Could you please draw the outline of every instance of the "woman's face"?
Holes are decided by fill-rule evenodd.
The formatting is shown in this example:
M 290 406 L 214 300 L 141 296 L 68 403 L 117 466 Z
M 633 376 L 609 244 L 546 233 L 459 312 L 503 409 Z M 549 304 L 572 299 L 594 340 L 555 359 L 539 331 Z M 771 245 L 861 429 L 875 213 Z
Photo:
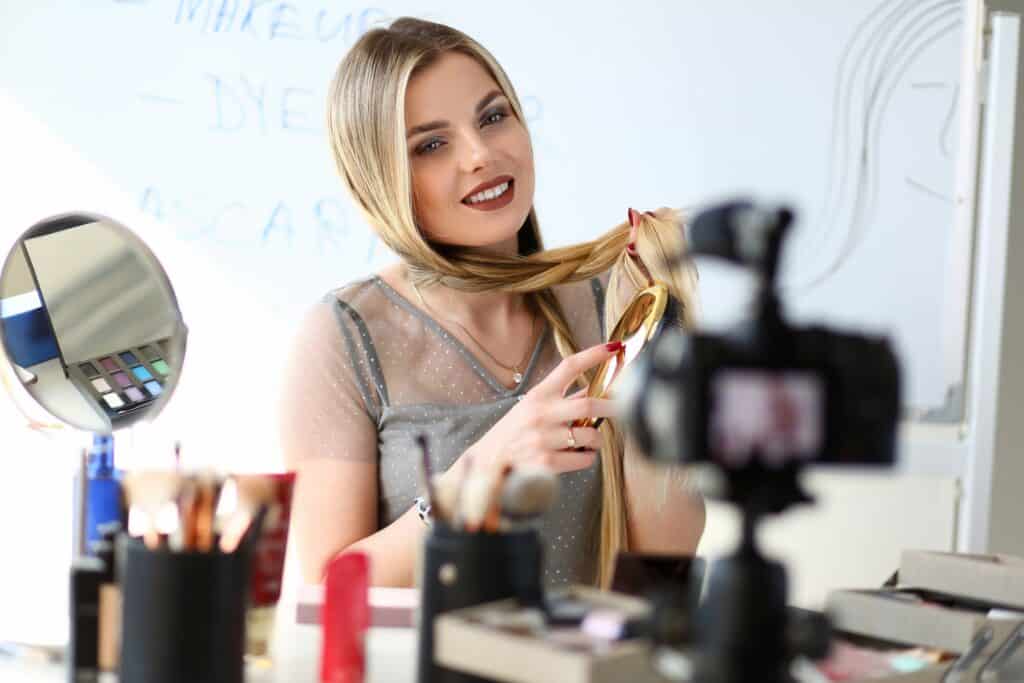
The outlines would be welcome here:
M 407 87 L 405 119 L 416 218 L 421 231 L 428 240 L 445 244 L 475 247 L 495 247 L 499 250 L 515 252 L 517 232 L 526 220 L 533 203 L 534 175 L 532 149 L 527 129 L 515 116 L 508 100 L 492 77 L 473 59 L 461 53 L 448 52 L 411 79 Z

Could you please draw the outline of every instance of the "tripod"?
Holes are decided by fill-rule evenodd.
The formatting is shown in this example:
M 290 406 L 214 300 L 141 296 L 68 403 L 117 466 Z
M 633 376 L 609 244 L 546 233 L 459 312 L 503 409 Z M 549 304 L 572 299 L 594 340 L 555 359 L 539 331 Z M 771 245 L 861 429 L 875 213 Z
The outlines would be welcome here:
M 831 626 L 825 616 L 808 613 L 793 613 L 787 609 L 787 578 L 784 565 L 762 555 L 757 543 L 757 525 L 767 512 L 780 512 L 790 504 L 813 500 L 798 486 L 796 467 L 779 472 L 753 472 L 735 473 L 729 480 L 729 498 L 742 506 L 742 534 L 739 545 L 731 555 L 717 562 L 711 574 L 706 598 L 696 612 L 694 623 L 696 650 L 695 683 L 791 683 L 790 666 L 794 657 L 801 654 L 817 660 L 828 653 Z

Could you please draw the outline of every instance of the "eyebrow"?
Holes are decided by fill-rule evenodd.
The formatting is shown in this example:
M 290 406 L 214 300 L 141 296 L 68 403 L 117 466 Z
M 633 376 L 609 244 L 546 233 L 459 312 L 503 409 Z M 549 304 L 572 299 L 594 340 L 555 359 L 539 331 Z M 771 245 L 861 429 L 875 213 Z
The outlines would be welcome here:
M 415 126 L 407 130 L 407 139 L 417 134 L 443 128 L 450 126 L 449 122 L 441 120 L 437 120 Z M 493 90 L 483 97 L 476 106 L 475 113 L 478 114 L 489 104 L 496 98 L 505 94 L 499 90 Z

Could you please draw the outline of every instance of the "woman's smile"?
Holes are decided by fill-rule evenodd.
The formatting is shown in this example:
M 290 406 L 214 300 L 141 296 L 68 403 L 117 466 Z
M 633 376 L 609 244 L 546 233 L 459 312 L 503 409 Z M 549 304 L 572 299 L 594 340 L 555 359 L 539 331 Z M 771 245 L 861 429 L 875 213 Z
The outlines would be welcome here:
M 471 195 L 461 202 L 472 209 L 479 211 L 495 211 L 509 205 L 513 200 L 515 195 L 514 182 L 511 178 L 489 189 Z

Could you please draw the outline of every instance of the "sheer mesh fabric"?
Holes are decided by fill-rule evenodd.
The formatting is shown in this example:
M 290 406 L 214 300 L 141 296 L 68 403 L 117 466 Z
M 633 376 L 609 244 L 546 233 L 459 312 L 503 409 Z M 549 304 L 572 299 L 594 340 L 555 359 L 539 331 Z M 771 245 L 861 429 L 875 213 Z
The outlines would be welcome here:
M 415 436 L 425 432 L 430 442 L 433 471 L 443 472 L 506 413 L 524 393 L 546 377 L 561 359 L 546 323 L 529 358 L 523 381 L 515 389 L 502 385 L 480 362 L 476 351 L 449 333 L 443 326 L 375 275 L 332 291 L 310 310 L 300 327 L 286 376 L 282 434 L 289 452 L 303 458 L 336 458 L 377 464 L 379 494 L 378 525 L 383 528 L 402 515 L 422 493 Z M 538 524 L 546 543 L 545 578 L 549 584 L 591 581 L 594 572 L 593 527 L 600 501 L 599 461 L 591 469 L 560 475 L 560 496 L 554 508 Z M 601 316 L 606 275 L 600 279 L 557 286 L 554 290 L 581 350 L 604 340 Z

